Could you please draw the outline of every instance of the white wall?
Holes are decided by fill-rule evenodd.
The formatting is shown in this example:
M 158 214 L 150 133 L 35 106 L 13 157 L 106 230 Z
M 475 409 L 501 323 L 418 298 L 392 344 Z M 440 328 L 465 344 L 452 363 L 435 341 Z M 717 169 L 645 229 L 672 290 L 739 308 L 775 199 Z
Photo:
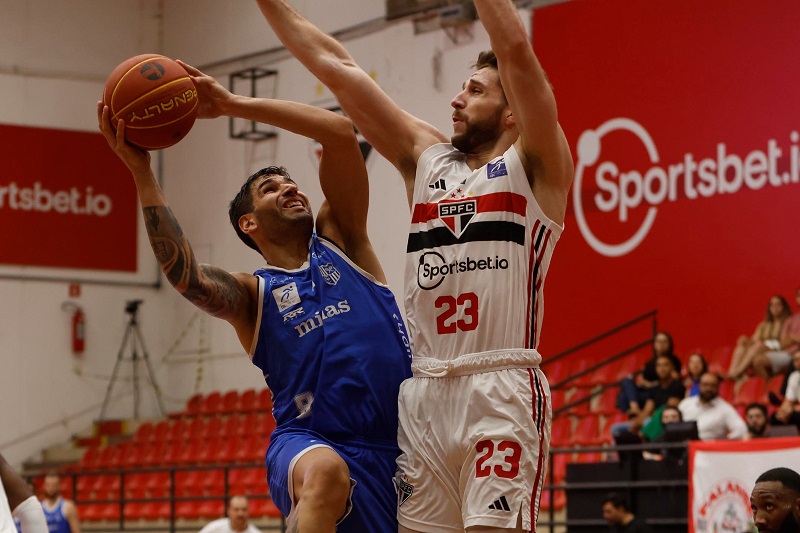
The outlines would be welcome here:
M 263 379 L 246 357 L 230 327 L 221 321 L 202 318 L 187 332 L 182 331 L 196 310 L 167 286 L 160 290 L 84 284 L 80 302 L 88 314 L 87 349 L 82 361 L 75 361 L 69 351 L 69 316 L 59 308 L 68 295 L 65 282 L 0 281 L 0 406 L 0 452 L 17 464 L 43 447 L 85 428 L 98 413 L 125 328 L 124 302 L 132 298 L 146 300 L 141 309 L 142 330 L 169 409 L 176 410 L 196 390 L 204 391 L 263 386 Z M 153 50 L 200 66 L 273 48 L 279 44 L 252 1 L 174 0 L 164 1 L 163 26 L 159 24 L 159 1 L 111 2 L 104 0 L 0 0 L 0 122 L 94 131 L 94 108 L 106 76 L 121 59 Z M 227 205 L 247 175 L 264 166 L 276 163 L 285 165 L 318 208 L 321 198 L 309 141 L 284 132 L 277 139 L 255 143 L 229 139 L 227 119 L 198 122 L 186 140 L 164 152 L 165 192 L 199 259 L 232 271 L 252 271 L 264 261 L 238 241 L 227 219 Z M 456 45 L 441 31 L 414 36 L 411 23 L 401 23 L 381 32 L 345 43 L 356 59 L 401 106 L 450 134 L 449 102 L 469 73 L 468 66 L 489 43 L 479 24 L 474 27 L 474 38 Z M 368 162 L 371 178 L 370 234 L 396 295 L 401 296 L 408 210 L 399 175 L 386 161 L 374 153 Z M 383 3 L 376 0 L 295 0 L 293 6 L 330 32 L 383 16 Z M 293 59 L 265 66 L 279 69 L 277 97 L 329 106 L 334 99 Z M 112 405 L 111 416 L 132 415 L 131 383 L 120 379 L 113 390 L 123 396 Z M 141 383 L 143 415 L 157 415 L 147 383 Z M 434 81 L 433 60 L 437 50 L 442 54 L 442 76 Z M 206 345 L 212 358 L 199 364 L 195 349 Z M 180 335 L 186 352 L 165 356 Z M 226 84 L 229 69 L 218 67 L 213 73 Z M 123 376 L 130 374 L 130 363 L 124 363 Z

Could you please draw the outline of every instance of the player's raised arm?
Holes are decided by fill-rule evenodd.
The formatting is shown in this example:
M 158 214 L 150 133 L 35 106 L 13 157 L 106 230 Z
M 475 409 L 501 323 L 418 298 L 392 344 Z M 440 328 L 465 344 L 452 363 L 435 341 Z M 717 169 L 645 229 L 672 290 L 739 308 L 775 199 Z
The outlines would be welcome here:
M 566 206 L 566 197 L 573 178 L 573 163 L 568 144 L 559 124 L 555 97 L 543 69 L 535 55 L 526 31 L 511 0 L 473 0 L 480 18 L 490 38 L 491 46 L 497 57 L 501 82 L 519 132 L 517 146 L 539 202 L 547 215 L 559 224 L 563 223 Z
M 318 141 L 323 147 L 320 163 L 319 176 L 326 203 L 321 207 L 317 217 L 317 229 L 319 234 L 337 243 L 355 263 L 385 283 L 385 277 L 368 239 L 367 222 L 369 195 L 369 183 L 365 164 L 351 120 L 344 116 L 322 108 L 290 101 L 246 97 L 232 94 L 212 77 L 185 63 L 179 62 L 190 74 L 198 91 L 198 98 L 202 103 L 200 117 L 211 118 L 222 115 L 265 123 Z
M 136 149 L 124 141 L 125 127 L 124 122 L 120 120 L 116 133 L 112 129 L 108 115 L 108 108 L 98 101 L 98 125 L 109 144 L 133 174 L 142 208 L 151 246 L 164 274 L 175 289 L 195 305 L 210 315 L 227 320 L 234 326 L 244 346 L 249 347 L 252 340 L 257 307 L 255 297 L 257 287 L 255 277 L 245 274 L 232 274 L 213 266 L 198 264 L 190 244 L 168 205 L 150 167 L 149 153 Z
M 279 39 L 305 67 L 333 92 L 346 112 L 367 140 L 400 171 L 407 182 L 413 182 L 417 159 L 424 150 L 435 143 L 447 142 L 447 138 L 432 126 L 400 109 L 366 72 L 361 69 L 343 46 L 304 18 L 284 0 L 258 0 L 259 7 Z

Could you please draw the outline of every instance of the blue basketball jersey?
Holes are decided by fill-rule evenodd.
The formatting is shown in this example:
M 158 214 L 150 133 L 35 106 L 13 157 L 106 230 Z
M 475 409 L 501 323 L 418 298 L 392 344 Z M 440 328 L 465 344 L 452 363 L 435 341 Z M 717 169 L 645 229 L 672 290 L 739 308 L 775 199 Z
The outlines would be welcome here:
M 400 383 L 410 376 L 411 351 L 404 323 L 392 291 L 349 260 L 334 244 L 313 234 L 307 262 L 295 271 L 269 266 L 254 272 L 259 279 L 259 295 L 262 303 L 256 336 L 250 350 L 252 362 L 260 368 L 273 395 L 273 413 L 277 423 L 276 436 L 287 429 L 306 429 L 337 439 L 362 439 L 396 443 L 398 420 L 397 400 Z
M 49 533 L 71 533 L 71 528 L 64 514 L 63 508 L 64 502 L 64 498 L 58 498 L 56 505 L 52 508 L 48 508 L 46 501 L 42 502 L 43 509 Z

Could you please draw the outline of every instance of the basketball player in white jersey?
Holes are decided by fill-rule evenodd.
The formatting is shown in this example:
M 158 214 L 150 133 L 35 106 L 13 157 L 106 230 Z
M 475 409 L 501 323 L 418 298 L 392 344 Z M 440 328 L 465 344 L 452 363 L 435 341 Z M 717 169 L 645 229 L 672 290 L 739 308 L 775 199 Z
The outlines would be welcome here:
M 494 52 L 481 54 L 474 71 L 451 102 L 454 130 L 450 141 L 434 127 L 400 109 L 355 62 L 342 45 L 307 21 L 283 0 L 258 0 L 259 7 L 283 44 L 332 91 L 363 136 L 400 171 L 405 183 L 412 217 L 407 253 L 405 300 L 408 326 L 412 336 L 414 377 L 401 386 L 399 443 L 404 454 L 398 459 L 398 517 L 401 532 L 533 531 L 546 469 L 552 410 L 547 380 L 539 369 L 541 357 L 536 350 L 541 332 L 543 283 L 554 247 L 562 229 L 573 172 L 571 153 L 559 124 L 554 96 L 517 12 L 511 0 L 473 0 Z
M 44 514 L 41 505 L 26 483 L 18 473 L 13 470 L 2 455 L 0 455 L 0 533 L 16 533 L 15 519 L 19 522 L 22 533 L 47 533 L 48 529 Z

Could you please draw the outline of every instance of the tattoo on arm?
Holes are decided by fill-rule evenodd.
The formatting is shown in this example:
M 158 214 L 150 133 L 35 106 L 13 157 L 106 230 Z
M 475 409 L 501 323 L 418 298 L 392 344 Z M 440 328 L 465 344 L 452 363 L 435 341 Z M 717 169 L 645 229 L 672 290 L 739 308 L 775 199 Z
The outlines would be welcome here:
M 175 289 L 191 302 L 210 314 L 216 316 L 234 310 L 237 302 L 244 296 L 240 285 L 233 276 L 221 269 L 207 265 L 198 265 L 191 247 L 174 215 L 167 206 L 153 206 L 143 208 L 146 226 L 152 248 L 164 274 Z

